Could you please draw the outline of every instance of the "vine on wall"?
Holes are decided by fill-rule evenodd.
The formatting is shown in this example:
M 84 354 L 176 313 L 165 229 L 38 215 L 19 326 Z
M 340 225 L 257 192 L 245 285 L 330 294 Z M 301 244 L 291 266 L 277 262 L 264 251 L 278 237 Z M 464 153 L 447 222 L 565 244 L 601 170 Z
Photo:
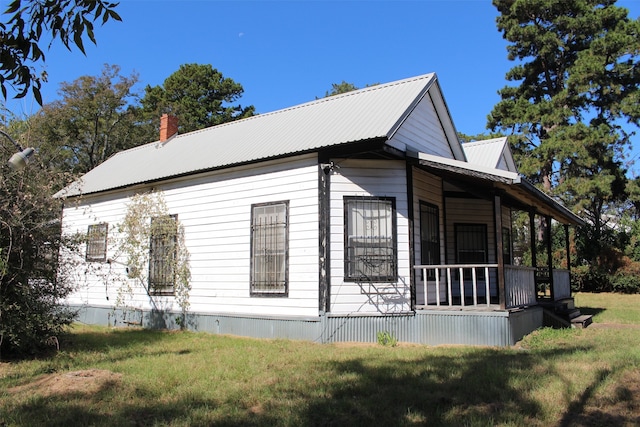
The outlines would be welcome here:
M 156 308 L 159 301 L 168 301 L 168 297 L 173 297 L 180 310 L 180 315 L 176 320 L 182 329 L 186 327 L 186 315 L 190 306 L 189 297 L 191 289 L 190 278 L 189 253 L 185 243 L 184 228 L 176 217 L 171 216 L 162 193 L 155 193 L 138 194 L 131 197 L 123 220 L 117 227 L 117 237 L 114 243 L 116 258 L 124 258 L 127 269 L 127 278 L 122 279 L 117 292 L 116 307 L 127 307 L 127 300 L 133 299 L 134 293 L 133 287 L 136 281 L 144 288 L 152 303 Z M 156 260 L 162 267 L 163 276 L 170 284 L 165 283 L 161 285 L 156 281 L 149 281 L 152 240 L 155 242 Z M 157 259 L 159 252 L 161 257 Z

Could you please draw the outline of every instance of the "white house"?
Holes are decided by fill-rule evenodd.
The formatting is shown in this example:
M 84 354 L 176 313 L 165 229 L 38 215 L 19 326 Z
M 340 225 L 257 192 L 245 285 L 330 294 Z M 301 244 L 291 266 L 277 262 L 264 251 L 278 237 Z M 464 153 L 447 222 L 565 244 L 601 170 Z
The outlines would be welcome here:
M 147 283 L 124 279 L 132 290 L 125 307 L 115 304 L 119 297 L 116 278 L 121 278 L 128 262 L 111 244 L 133 194 L 161 192 L 170 213 L 183 226 L 191 274 L 187 327 L 195 330 L 261 337 L 281 337 L 319 341 L 375 341 L 377 332 L 386 331 L 405 341 L 429 344 L 452 343 L 508 346 L 543 324 L 543 307 L 537 291 L 536 268 L 511 266 L 511 210 L 518 209 L 569 225 L 582 224 L 582 220 L 519 176 L 505 138 L 461 145 L 435 74 L 428 74 L 322 99 L 179 136 L 174 119 L 163 117 L 160 140 L 118 153 L 57 194 L 63 200 L 63 233 L 87 233 L 86 256 L 77 268 L 78 288 L 66 303 L 79 308 L 82 322 L 110 324 L 133 323 L 149 326 L 175 327 L 177 311 L 171 283 L 164 283 L 160 293 L 151 276 Z M 571 305 L 568 271 L 555 270 L 549 261 L 550 293 L 545 298 Z M 149 265 L 150 277 L 157 266 Z

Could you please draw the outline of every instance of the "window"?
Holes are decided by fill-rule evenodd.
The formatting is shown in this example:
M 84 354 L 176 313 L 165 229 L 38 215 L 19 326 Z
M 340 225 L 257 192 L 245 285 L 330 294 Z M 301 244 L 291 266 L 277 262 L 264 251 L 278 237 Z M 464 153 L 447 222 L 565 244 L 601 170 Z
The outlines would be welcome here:
M 175 266 L 177 258 L 177 215 L 168 215 L 151 218 L 150 256 L 149 261 L 149 292 L 153 295 L 173 295 L 174 291 L 175 275 Z
M 487 228 L 486 224 L 455 224 L 456 260 L 458 264 L 482 264 L 487 263 L 488 257 Z M 464 279 L 471 279 L 471 269 L 464 269 Z M 479 278 L 484 279 L 484 269 L 479 272 Z
M 251 232 L 251 294 L 265 296 L 286 296 L 288 289 L 288 201 L 266 204 L 252 205 Z
M 440 252 L 439 211 L 437 206 L 424 202 L 420 202 L 420 243 L 421 265 L 438 265 L 441 263 Z M 435 280 L 435 270 L 428 270 L 427 277 L 428 280 Z
M 106 262 L 108 224 L 106 223 L 89 225 L 88 228 L 86 246 L 86 261 L 93 262 Z
M 344 197 L 345 225 L 345 281 L 389 282 L 397 280 L 397 259 L 396 242 L 395 199 L 389 198 L 359 197 Z

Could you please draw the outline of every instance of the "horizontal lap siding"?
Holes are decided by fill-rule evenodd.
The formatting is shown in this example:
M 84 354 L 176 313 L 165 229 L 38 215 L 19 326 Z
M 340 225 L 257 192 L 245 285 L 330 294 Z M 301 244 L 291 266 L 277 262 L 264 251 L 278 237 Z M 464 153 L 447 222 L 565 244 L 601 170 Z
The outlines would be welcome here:
M 410 310 L 410 273 L 405 162 L 400 161 L 346 160 L 334 160 L 338 166 L 331 175 L 330 221 L 331 279 L 331 313 L 390 313 Z M 394 197 L 396 206 L 398 266 L 398 281 L 393 283 L 356 283 L 344 281 L 344 196 L 361 196 Z
M 418 104 L 415 109 L 390 140 L 389 144 L 403 151 L 408 147 L 418 151 L 447 158 L 453 158 L 452 152 L 443 129 L 439 118 L 428 94 Z
M 496 263 L 495 248 L 495 239 L 493 205 L 492 201 L 477 199 L 451 198 L 447 198 L 446 202 L 447 226 L 448 257 L 447 261 L 450 265 L 456 262 L 455 245 L 455 223 L 474 224 L 487 224 L 488 259 L 488 263 Z
M 210 174 L 155 186 L 155 191 L 162 191 L 170 214 L 176 214 L 184 229 L 186 244 L 190 254 L 191 275 L 190 310 L 196 312 L 288 316 L 318 315 L 318 168 L 315 154 L 286 161 L 282 160 Z M 263 298 L 250 296 L 250 221 L 252 204 L 289 201 L 289 276 L 288 297 L 273 297 Z M 85 233 L 89 223 L 109 222 L 109 233 L 121 221 L 126 209 L 125 201 L 114 197 L 86 198 L 83 206 L 65 209 L 64 223 L 69 232 L 75 229 Z M 104 295 L 104 277 L 89 275 L 89 279 L 69 301 L 104 305 L 115 300 L 115 294 L 106 301 Z M 149 308 L 149 298 L 145 296 L 143 289 L 138 286 L 133 305 Z M 178 309 L 170 296 L 162 302 L 166 308 Z M 116 256 L 112 247 L 109 256 Z M 123 266 L 112 267 L 124 271 Z M 91 216 L 84 215 L 90 210 Z

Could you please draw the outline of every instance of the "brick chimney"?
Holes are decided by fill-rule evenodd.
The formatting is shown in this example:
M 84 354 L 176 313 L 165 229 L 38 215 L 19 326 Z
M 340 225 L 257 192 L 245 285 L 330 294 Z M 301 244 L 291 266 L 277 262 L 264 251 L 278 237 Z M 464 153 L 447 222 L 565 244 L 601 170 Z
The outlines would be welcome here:
M 167 114 L 162 114 L 160 121 L 160 142 L 164 142 L 178 133 L 178 118 L 175 116 Z

